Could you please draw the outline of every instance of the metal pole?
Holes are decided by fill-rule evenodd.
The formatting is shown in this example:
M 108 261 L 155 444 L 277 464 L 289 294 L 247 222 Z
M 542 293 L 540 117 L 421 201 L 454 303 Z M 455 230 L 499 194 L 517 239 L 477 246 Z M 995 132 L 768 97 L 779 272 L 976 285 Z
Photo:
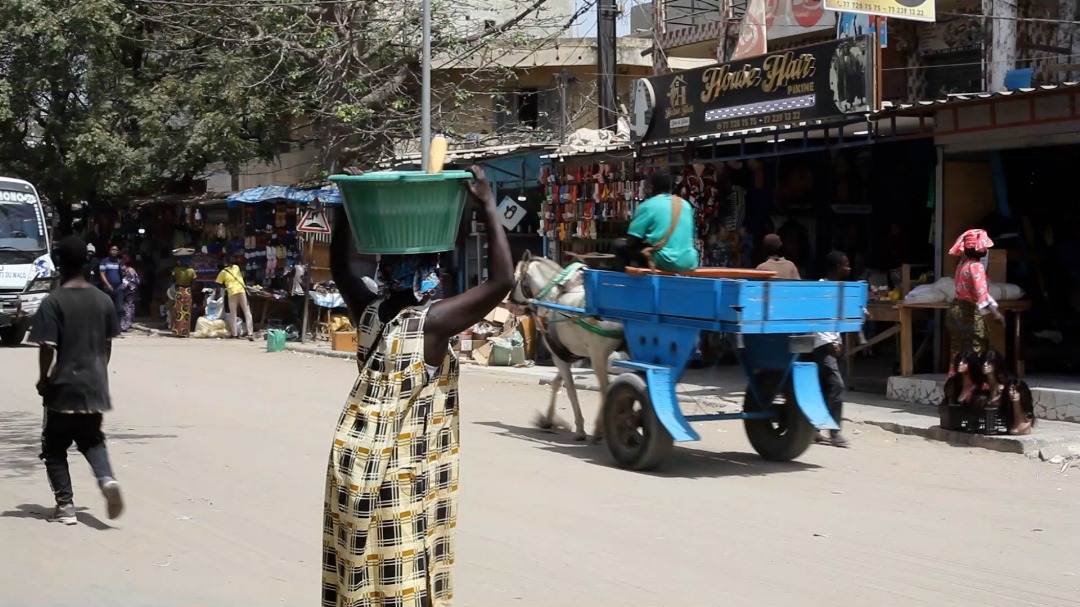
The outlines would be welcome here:
M 430 158 L 431 132 L 431 0 L 423 0 L 422 33 L 422 100 L 421 166 L 423 171 L 427 172 Z
M 557 76 L 559 82 L 560 94 L 560 106 L 559 139 L 561 144 L 565 144 L 567 135 L 569 114 L 568 109 L 568 88 L 570 79 L 568 71 L 564 68 Z
M 614 0 L 598 0 L 597 5 L 597 40 L 598 74 L 597 82 L 599 111 L 598 110 L 599 128 L 613 131 L 617 128 L 618 118 L 616 105 L 615 84 L 615 77 L 617 58 L 617 33 L 616 18 L 617 8 Z

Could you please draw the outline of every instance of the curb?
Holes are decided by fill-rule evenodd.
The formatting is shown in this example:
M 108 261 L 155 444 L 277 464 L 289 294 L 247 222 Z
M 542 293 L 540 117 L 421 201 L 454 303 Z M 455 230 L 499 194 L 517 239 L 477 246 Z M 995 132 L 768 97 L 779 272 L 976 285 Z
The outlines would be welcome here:
M 356 356 L 355 353 L 330 350 L 314 346 L 286 342 L 285 351 L 294 352 L 300 354 L 305 354 L 345 360 L 355 360 Z
M 1070 434 L 1032 435 L 1020 437 L 1008 436 L 988 436 L 945 430 L 936 425 L 930 427 L 887 421 L 868 419 L 857 416 L 845 419 L 855 424 L 874 426 L 895 434 L 919 437 L 956 446 L 978 448 L 1005 453 L 1011 453 L 1049 460 L 1055 457 L 1068 459 L 1080 455 L 1080 424 L 1074 436 Z M 310 345 L 287 343 L 285 350 L 297 353 L 347 360 L 355 360 L 355 353 L 335 351 Z M 594 382 L 575 381 L 575 389 L 599 393 L 599 385 Z M 551 377 L 540 377 L 537 385 L 550 386 L 554 376 L 554 369 Z M 717 395 L 700 395 L 701 399 L 714 398 L 722 402 L 731 402 Z M 871 406 L 856 402 L 851 401 L 854 405 Z M 527 380 L 527 375 L 521 378 Z
M 979 448 L 997 452 L 1018 454 L 1033 458 L 1039 457 L 1047 461 L 1056 455 L 1066 458 L 1080 456 L 1080 424 L 1075 432 L 1075 436 L 1063 435 L 994 436 L 971 434 L 943 429 L 939 426 L 921 426 L 890 421 L 867 419 L 861 416 L 849 417 L 845 415 L 846 420 L 855 424 L 874 426 L 895 434 L 920 437 L 929 440 L 947 443 L 954 446 Z M 575 382 L 575 387 L 579 390 L 599 392 L 599 385 L 593 382 Z M 552 383 L 552 378 L 539 378 L 539 385 L 548 386 Z M 713 396 L 718 400 L 726 403 L 731 400 Z M 846 401 L 856 405 L 869 406 L 853 401 Z M 707 394 L 702 398 L 711 398 Z

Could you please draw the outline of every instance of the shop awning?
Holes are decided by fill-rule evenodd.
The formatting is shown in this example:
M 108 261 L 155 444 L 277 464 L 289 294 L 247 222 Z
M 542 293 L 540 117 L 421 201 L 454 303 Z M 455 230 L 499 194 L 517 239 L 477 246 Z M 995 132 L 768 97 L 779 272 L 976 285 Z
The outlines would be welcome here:
M 230 208 L 236 208 L 246 204 L 255 204 L 275 200 L 284 200 L 297 203 L 305 204 L 314 202 L 317 197 L 321 203 L 333 205 L 341 203 L 340 192 L 336 186 L 329 186 L 318 189 L 311 189 L 307 190 L 283 186 L 262 186 L 251 188 L 229 196 L 227 200 Z

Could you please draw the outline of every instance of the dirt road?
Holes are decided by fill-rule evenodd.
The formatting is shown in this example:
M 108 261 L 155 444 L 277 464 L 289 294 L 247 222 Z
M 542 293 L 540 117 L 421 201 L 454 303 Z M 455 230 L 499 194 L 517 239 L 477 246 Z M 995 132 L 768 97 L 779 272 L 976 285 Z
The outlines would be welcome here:
M 530 423 L 548 395 L 533 379 L 467 368 L 463 376 L 462 483 L 455 604 L 466 606 L 754 606 L 1080 606 L 1080 474 L 1016 456 L 956 448 L 863 427 L 849 451 L 815 446 L 797 464 L 769 465 L 752 454 L 737 422 L 699 425 L 704 441 L 678 450 L 662 474 L 644 475 L 613 469 L 605 449 L 533 430 Z M 111 524 L 86 465 L 74 450 L 71 459 L 81 524 L 71 528 L 44 522 L 52 500 L 37 452 L 41 412 L 35 392 L 36 349 L 25 347 L 0 352 L 0 606 L 134 605 L 222 607 L 318 604 L 322 498 L 327 451 L 338 412 L 355 375 L 350 362 L 285 353 L 268 354 L 247 343 L 141 338 L 118 341 L 111 377 L 117 410 L 105 420 L 113 461 L 128 498 L 128 513 Z M 596 394 L 582 394 L 590 420 Z

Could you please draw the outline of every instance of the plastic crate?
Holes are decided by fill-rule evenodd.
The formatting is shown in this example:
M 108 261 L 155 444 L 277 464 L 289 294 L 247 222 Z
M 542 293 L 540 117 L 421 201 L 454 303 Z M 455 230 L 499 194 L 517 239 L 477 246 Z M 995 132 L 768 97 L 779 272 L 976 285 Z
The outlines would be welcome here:
M 951 404 L 940 407 L 940 425 L 943 429 L 974 434 L 991 435 L 1007 433 L 1004 417 L 999 408 L 974 409 L 963 405 Z

